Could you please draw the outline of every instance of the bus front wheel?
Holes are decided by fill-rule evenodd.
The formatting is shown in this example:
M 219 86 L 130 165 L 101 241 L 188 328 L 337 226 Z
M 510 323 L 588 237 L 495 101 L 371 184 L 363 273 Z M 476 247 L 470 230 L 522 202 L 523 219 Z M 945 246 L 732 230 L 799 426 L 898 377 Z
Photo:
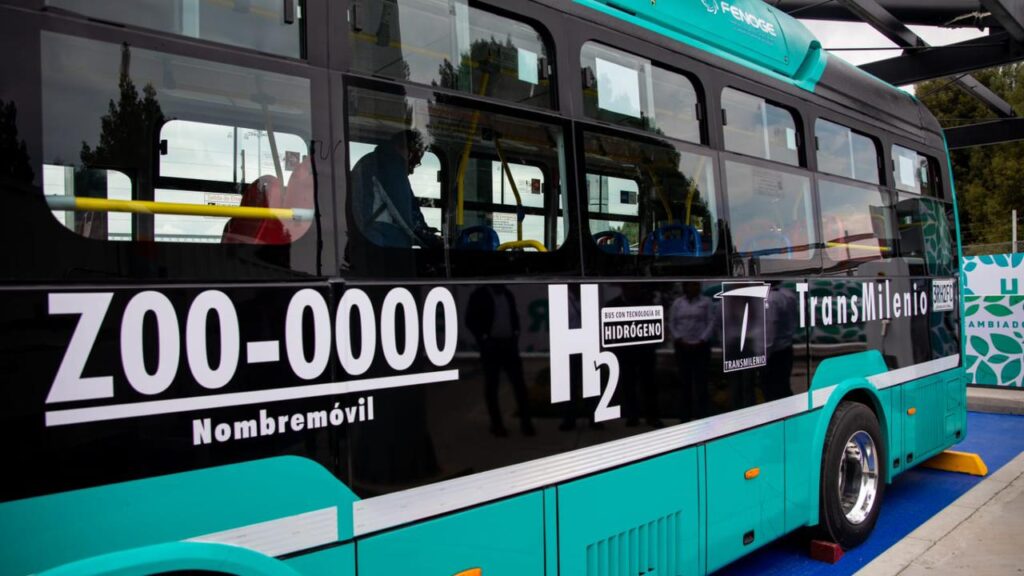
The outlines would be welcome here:
M 823 449 L 821 473 L 820 516 L 823 535 L 847 549 L 853 548 L 866 540 L 875 526 L 884 495 L 886 458 L 885 447 L 877 418 L 869 407 L 856 402 L 843 402 L 837 408 L 829 424 Z

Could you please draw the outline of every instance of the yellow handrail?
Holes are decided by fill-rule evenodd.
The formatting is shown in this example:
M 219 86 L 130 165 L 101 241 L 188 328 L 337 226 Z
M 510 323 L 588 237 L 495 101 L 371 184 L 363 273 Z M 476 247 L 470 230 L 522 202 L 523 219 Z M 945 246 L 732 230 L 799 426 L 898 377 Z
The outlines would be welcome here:
M 480 113 L 478 109 L 473 115 L 469 132 L 460 160 L 457 176 L 457 195 L 456 218 L 456 225 L 460 226 L 464 225 L 464 202 L 465 174 L 468 164 L 474 138 L 476 134 Z M 481 84 L 480 95 L 485 95 L 489 80 L 490 74 L 485 72 L 481 79 Z
M 222 217 L 248 219 L 307 220 L 313 220 L 314 213 L 312 209 L 301 209 L 223 206 L 149 201 L 102 199 L 101 198 L 59 196 L 46 196 L 47 203 L 51 210 L 72 211 L 111 212 Z
M 495 137 L 495 142 L 496 150 L 506 176 L 509 181 L 516 201 L 517 209 L 517 240 L 522 242 L 522 219 L 519 218 L 519 211 L 522 207 L 522 202 L 520 194 L 514 180 L 509 166 L 506 160 L 501 147 L 499 138 Z
M 546 246 L 535 240 L 519 240 L 517 241 L 507 242 L 499 245 L 497 249 L 499 251 L 521 248 L 533 248 L 540 252 L 547 252 Z
M 867 250 L 877 250 L 883 252 L 887 252 L 892 249 L 889 247 L 873 245 L 867 245 L 829 241 L 825 243 L 827 248 L 841 248 Z

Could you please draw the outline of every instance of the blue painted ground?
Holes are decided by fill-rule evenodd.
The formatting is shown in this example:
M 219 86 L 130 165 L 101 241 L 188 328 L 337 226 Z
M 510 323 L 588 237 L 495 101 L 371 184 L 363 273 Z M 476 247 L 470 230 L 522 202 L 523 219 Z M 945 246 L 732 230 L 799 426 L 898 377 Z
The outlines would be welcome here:
M 918 467 L 899 476 L 887 489 L 882 510 L 874 531 L 869 539 L 859 547 L 850 551 L 834 566 L 812 560 L 808 554 L 809 539 L 806 533 L 798 532 L 775 543 L 722 569 L 716 575 L 846 575 L 854 573 L 977 484 L 982 478 Z M 1024 450 L 1024 416 L 1001 415 L 969 412 L 967 438 L 953 449 L 979 453 L 992 474 Z

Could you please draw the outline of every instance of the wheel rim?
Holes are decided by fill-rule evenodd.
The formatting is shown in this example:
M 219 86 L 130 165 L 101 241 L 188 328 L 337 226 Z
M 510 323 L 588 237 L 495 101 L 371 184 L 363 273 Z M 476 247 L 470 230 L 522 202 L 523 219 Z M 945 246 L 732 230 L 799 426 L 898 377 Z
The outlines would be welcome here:
M 871 435 L 861 429 L 850 436 L 846 444 L 839 463 L 838 486 L 839 500 L 846 519 L 853 524 L 861 524 L 873 509 L 878 488 L 878 464 L 876 447 Z

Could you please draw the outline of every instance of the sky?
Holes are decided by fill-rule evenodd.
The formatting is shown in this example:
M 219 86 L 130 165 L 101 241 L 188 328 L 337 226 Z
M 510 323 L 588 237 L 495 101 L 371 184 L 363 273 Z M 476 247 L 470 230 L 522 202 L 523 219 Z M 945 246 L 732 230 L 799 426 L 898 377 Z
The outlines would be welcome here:
M 826 49 L 834 48 L 895 47 L 895 44 L 867 24 L 844 22 L 813 20 L 801 20 L 815 35 Z M 986 35 L 987 31 L 974 28 L 949 29 L 927 26 L 909 26 L 910 29 L 932 45 L 943 45 L 962 41 Z M 897 50 L 866 50 L 864 51 L 840 51 L 831 53 L 856 65 L 897 56 L 901 53 Z M 912 92 L 912 87 L 904 87 Z

